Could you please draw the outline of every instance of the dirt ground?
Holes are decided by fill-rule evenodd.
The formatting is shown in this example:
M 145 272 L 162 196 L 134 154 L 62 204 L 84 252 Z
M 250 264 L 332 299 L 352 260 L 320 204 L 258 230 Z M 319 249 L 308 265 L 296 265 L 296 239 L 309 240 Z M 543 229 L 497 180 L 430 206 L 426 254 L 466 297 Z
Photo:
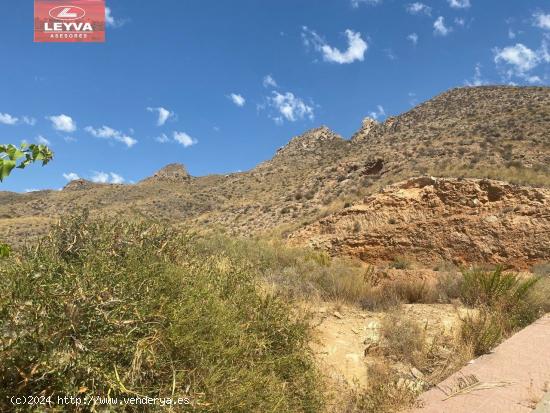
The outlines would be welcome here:
M 379 338 L 380 322 L 385 313 L 364 311 L 357 308 L 326 304 L 318 308 L 315 312 L 316 335 L 312 347 L 321 367 L 331 381 L 338 387 L 366 386 L 367 382 L 367 364 L 375 360 L 374 356 L 366 354 L 366 349 L 369 343 L 376 343 Z M 428 334 L 438 334 L 443 330 L 450 335 L 454 333 L 454 327 L 465 310 L 449 304 L 407 304 L 398 310 L 411 317 L 425 327 Z

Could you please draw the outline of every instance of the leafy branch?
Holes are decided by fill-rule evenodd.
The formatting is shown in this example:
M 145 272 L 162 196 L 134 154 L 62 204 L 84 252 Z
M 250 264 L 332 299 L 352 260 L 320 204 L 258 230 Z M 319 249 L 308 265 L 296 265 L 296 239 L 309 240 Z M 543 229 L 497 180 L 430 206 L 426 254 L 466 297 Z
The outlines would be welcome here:
M 53 159 L 53 153 L 46 145 L 27 144 L 23 144 L 18 148 L 17 146 L 10 144 L 5 145 L 0 145 L 0 182 L 1 182 L 8 177 L 14 168 L 23 169 L 32 163 L 41 161 L 43 166 Z

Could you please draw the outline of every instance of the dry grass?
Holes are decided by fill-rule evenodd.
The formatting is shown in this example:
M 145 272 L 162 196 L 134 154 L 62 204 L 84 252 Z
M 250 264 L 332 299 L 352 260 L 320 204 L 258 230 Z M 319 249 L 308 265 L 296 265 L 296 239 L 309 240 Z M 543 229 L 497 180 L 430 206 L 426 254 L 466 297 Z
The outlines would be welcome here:
M 419 360 L 424 352 L 426 345 L 426 330 L 415 321 L 399 312 L 390 312 L 382 319 L 380 331 L 380 344 L 386 356 L 395 360 L 409 363 L 416 366 L 420 364 Z
M 511 167 L 503 166 L 493 167 L 485 166 L 473 167 L 469 164 L 456 164 L 442 168 L 433 168 L 428 170 L 428 174 L 440 177 L 484 178 L 505 181 L 519 185 L 525 185 L 539 187 L 550 187 L 550 175 L 549 171 L 545 171 L 535 170 L 531 168 L 519 167 Z
M 414 405 L 417 398 L 422 389 L 422 387 L 411 381 L 405 379 L 394 370 L 384 363 L 376 363 L 368 367 L 368 374 L 369 380 L 367 388 L 359 390 L 352 391 L 347 401 L 338 412 L 341 413 L 386 413 L 395 412 Z

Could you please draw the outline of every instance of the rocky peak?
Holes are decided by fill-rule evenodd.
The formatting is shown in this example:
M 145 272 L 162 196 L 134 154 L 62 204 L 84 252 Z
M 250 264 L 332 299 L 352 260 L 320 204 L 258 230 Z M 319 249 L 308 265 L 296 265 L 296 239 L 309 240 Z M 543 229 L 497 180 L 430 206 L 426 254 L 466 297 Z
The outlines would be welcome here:
M 352 137 L 351 142 L 359 142 L 368 139 L 368 137 L 381 132 L 384 127 L 378 121 L 370 117 L 363 118 L 361 129 Z
M 92 188 L 101 185 L 84 179 L 79 179 L 69 182 L 63 189 L 63 191 L 75 191 L 91 189 Z
M 296 137 L 292 138 L 288 144 L 277 151 L 277 156 L 278 156 L 284 153 L 305 152 L 310 152 L 314 151 L 326 142 L 343 141 L 342 137 L 332 131 L 332 130 L 325 126 L 321 126 L 307 131 L 303 134 Z
M 143 182 L 157 181 L 180 182 L 186 182 L 190 181 L 191 177 L 184 165 L 178 163 L 174 163 L 166 166 L 158 171 L 151 177 L 144 180 Z

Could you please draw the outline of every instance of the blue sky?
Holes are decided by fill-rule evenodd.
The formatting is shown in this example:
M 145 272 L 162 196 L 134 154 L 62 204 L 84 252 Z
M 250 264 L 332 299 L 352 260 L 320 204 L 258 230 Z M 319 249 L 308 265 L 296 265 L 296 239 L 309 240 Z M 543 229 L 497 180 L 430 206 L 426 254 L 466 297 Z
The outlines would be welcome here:
M 130 0 L 108 1 L 109 13 L 106 44 L 33 44 L 33 2 L 27 0 L 4 3 L 4 14 L 12 16 L 0 25 L 0 142 L 49 142 L 57 157 L 49 166 L 17 170 L 0 186 L 0 190 L 59 189 L 75 176 L 106 182 L 137 182 L 170 162 L 181 162 L 196 176 L 246 170 L 267 159 L 292 136 L 322 124 L 349 138 L 368 114 L 380 119 L 409 110 L 413 105 L 455 86 L 502 83 L 546 85 L 550 82 L 550 2 L 546 0 L 427 0 L 422 2 L 389 0 L 247 0 L 221 1 L 156 0 L 150 2 Z

